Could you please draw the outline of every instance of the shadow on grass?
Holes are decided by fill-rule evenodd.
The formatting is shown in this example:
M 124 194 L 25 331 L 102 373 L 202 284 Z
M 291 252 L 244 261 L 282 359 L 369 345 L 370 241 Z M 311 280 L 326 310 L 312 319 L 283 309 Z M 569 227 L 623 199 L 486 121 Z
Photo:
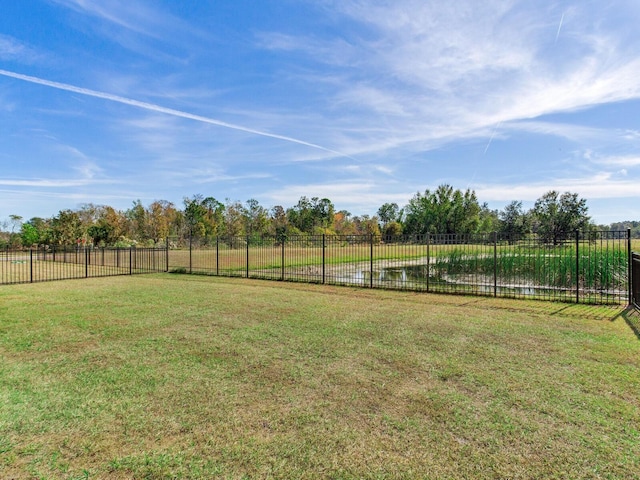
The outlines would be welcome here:
M 570 318 L 580 318 L 598 321 L 609 321 L 613 322 L 620 318 L 624 319 L 640 341 L 640 312 L 631 308 L 618 305 L 605 305 L 564 303 L 541 300 L 483 297 L 472 297 L 464 295 L 417 292 L 412 292 L 427 300 L 443 305 L 456 305 L 462 307 L 476 306 L 488 309 L 505 310 L 522 313 L 530 313 L 534 315 L 556 316 Z M 382 289 L 365 289 L 353 286 L 349 287 L 330 285 L 326 285 L 319 289 L 317 283 L 298 282 L 292 281 L 290 288 L 294 288 L 299 291 L 310 291 L 316 294 L 325 294 L 335 296 L 340 292 L 346 295 L 368 296 L 383 291 L 391 291 Z M 246 287 L 254 285 L 263 288 L 282 288 L 282 282 L 274 280 L 270 282 L 259 279 L 258 283 L 247 282 L 247 278 L 241 277 L 212 276 L 205 274 L 185 276 L 191 281 L 209 281 L 212 277 L 223 283 L 239 281 Z M 172 278 L 185 279 L 182 275 L 177 275 Z
M 640 341 L 640 311 L 632 306 L 630 306 L 618 315 L 621 316 L 632 330 L 638 339 Z
M 602 321 L 614 321 L 619 318 L 626 312 L 625 307 L 614 305 L 572 304 L 544 301 L 543 300 L 509 299 L 492 298 L 488 299 L 474 298 L 475 299 L 464 302 L 461 306 L 477 305 L 486 308 L 503 309 L 523 313 L 529 313 L 538 315 L 581 318 Z M 640 320 L 637 325 L 640 327 Z

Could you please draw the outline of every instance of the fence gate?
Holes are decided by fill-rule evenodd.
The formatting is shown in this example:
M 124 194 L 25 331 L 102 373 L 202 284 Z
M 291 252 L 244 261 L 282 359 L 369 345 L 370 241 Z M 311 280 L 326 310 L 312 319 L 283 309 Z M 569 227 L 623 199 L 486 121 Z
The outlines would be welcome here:
M 637 309 L 640 309 L 640 253 L 636 253 L 632 253 L 631 278 L 631 282 L 632 286 L 631 290 L 632 295 L 631 302 Z

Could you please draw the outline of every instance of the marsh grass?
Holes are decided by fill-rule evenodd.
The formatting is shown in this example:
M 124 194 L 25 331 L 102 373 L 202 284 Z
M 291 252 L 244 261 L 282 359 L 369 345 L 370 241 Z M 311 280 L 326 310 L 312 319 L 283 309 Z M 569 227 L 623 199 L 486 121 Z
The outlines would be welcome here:
M 500 283 L 519 282 L 544 287 L 570 288 L 578 285 L 580 289 L 625 291 L 627 283 L 628 253 L 620 250 L 594 249 L 588 255 L 578 254 L 578 259 L 574 248 L 563 247 L 551 250 L 539 249 L 530 249 L 513 252 L 498 252 L 496 256 L 484 253 L 474 254 L 465 249 L 454 250 L 437 258 L 433 272 L 435 276 L 475 273 L 489 275 L 496 273 Z
M 640 343 L 617 308 L 420 294 L 208 277 L 152 275 L 3 287 L 0 291 L 0 478 L 14 478 L 620 478 L 631 478 L 640 471 Z

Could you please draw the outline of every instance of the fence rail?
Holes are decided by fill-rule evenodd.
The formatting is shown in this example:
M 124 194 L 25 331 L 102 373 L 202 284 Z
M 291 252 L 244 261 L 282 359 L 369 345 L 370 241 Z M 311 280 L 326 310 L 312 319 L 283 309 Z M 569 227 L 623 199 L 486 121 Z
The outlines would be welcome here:
M 530 298 L 594 304 L 622 304 L 631 302 L 631 244 L 629 231 L 578 233 L 549 245 L 535 236 L 514 237 L 495 234 L 461 235 L 423 235 L 388 237 L 373 236 L 333 235 L 282 237 L 233 237 L 191 238 L 188 245 L 169 249 L 169 271 L 173 272 L 293 281 L 378 288 L 519 298 Z
M 167 271 L 167 248 L 118 248 L 54 247 L 34 249 L 20 250 L 0 250 L 0 284 L 33 283 L 47 281 L 123 275 L 129 275 L 163 271 Z

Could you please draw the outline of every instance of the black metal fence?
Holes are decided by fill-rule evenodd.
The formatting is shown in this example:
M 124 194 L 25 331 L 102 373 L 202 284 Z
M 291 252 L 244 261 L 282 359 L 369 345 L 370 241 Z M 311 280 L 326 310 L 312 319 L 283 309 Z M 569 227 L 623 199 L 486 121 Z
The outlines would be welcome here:
M 168 252 L 169 271 L 175 272 L 355 286 L 365 287 L 517 298 L 527 298 L 597 304 L 627 304 L 631 297 L 631 239 L 628 231 L 578 233 L 549 245 L 534 235 L 511 237 L 497 234 L 457 235 L 422 235 L 390 237 L 349 235 L 345 236 L 332 235 L 283 237 L 233 237 L 193 238 L 181 248 L 173 241 Z
M 631 269 L 631 282 L 632 286 L 631 291 L 631 303 L 635 308 L 640 310 L 640 253 L 636 253 L 632 253 Z
M 77 247 L 53 247 L 23 250 L 0 250 L 0 284 L 30 283 L 47 281 L 136 274 L 167 271 L 167 248 L 99 248 Z
M 610 232 L 578 233 L 553 244 L 547 244 L 534 235 L 512 237 L 495 234 L 459 235 L 420 235 L 391 237 L 347 235 L 276 237 L 265 236 L 193 238 L 185 245 L 169 240 L 164 248 L 45 248 L 25 250 L 0 250 L 0 284 L 9 284 L 170 271 L 174 272 L 378 288 L 516 298 L 527 298 L 597 304 L 640 304 L 640 256 L 631 253 L 630 231 Z

